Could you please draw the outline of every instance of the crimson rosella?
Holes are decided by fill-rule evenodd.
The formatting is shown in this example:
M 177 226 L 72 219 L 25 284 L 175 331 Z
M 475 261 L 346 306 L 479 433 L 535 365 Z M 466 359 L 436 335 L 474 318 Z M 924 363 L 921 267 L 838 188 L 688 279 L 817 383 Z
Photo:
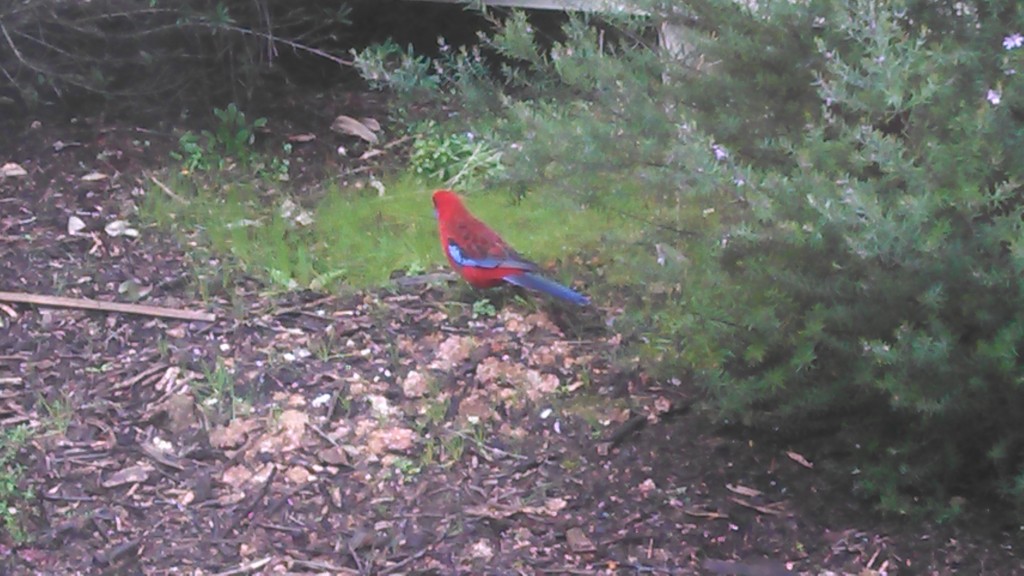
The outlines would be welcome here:
M 442 249 L 451 266 L 471 285 L 478 288 L 490 288 L 505 282 L 525 288 L 543 292 L 579 305 L 589 304 L 589 298 L 571 289 L 539 275 L 539 266 L 525 259 L 514 250 L 495 232 L 468 211 L 457 194 L 448 190 L 438 190 L 433 193 L 433 201 L 437 218 Z

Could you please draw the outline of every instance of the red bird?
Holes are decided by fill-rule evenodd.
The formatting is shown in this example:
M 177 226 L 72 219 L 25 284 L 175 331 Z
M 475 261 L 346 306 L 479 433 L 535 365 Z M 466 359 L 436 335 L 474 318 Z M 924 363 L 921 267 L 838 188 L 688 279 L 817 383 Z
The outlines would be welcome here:
M 490 288 L 506 282 L 529 289 L 543 292 L 579 305 L 589 304 L 589 298 L 564 286 L 539 275 L 539 266 L 525 259 L 514 250 L 495 232 L 469 212 L 455 193 L 448 190 L 438 190 L 433 193 L 433 201 L 437 218 L 442 249 L 451 266 L 471 285 L 478 288 Z

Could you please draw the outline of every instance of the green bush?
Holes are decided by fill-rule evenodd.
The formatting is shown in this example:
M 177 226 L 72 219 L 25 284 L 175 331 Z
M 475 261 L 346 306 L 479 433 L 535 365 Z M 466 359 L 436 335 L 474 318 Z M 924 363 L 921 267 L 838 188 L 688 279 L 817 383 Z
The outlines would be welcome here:
M 723 416 L 782 432 L 790 442 L 828 435 L 834 451 L 850 453 L 852 460 L 830 462 L 832 469 L 852 475 L 858 492 L 879 502 L 883 509 L 903 513 L 926 510 L 948 515 L 952 496 L 982 497 L 993 492 L 1024 506 L 1024 432 L 1015 422 L 1024 403 L 1024 371 L 1016 358 L 1024 336 L 1021 272 L 1022 112 L 1018 71 L 1024 64 L 1024 49 L 1017 48 L 1023 23 L 1014 3 L 899 3 L 843 1 L 813 3 L 806 13 L 783 11 L 747 19 L 791 30 L 813 14 L 818 31 L 813 52 L 794 40 L 781 40 L 791 62 L 811 63 L 818 109 L 806 109 L 802 121 L 755 132 L 769 137 L 755 146 L 739 142 L 736 127 L 752 120 L 719 121 L 731 110 L 699 109 L 698 124 L 737 147 L 739 160 L 755 167 L 754 185 L 745 188 L 740 219 L 676 310 L 695 321 L 660 325 L 683 346 L 675 365 L 695 372 L 707 384 Z M 783 81 L 735 71 L 707 77 L 706 82 L 735 94 L 776 95 L 771 86 Z M 714 45 L 727 54 L 746 41 L 720 31 Z M 809 73 L 802 67 L 782 75 L 794 82 Z M 686 88 L 701 93 L 706 79 L 698 78 Z M 946 10 L 947 19 L 931 18 L 935 9 Z
M 766 162 L 764 154 L 751 157 L 763 178 L 745 194 L 746 213 L 741 225 L 733 227 L 714 267 L 704 271 L 720 293 L 714 297 L 690 296 L 691 304 L 718 321 L 679 325 L 684 346 L 679 362 L 703 376 L 724 414 L 755 425 L 780 429 L 794 439 L 829 432 L 850 447 L 857 488 L 892 511 L 907 512 L 922 498 L 943 514 L 951 496 L 998 493 L 1024 506 L 1024 432 L 1015 421 L 1024 405 L 1024 372 L 1017 358 L 1024 336 L 1021 235 L 1024 117 L 1020 96 L 1024 52 L 1018 32 L 1024 23 L 1014 3 L 962 3 L 950 8 L 947 19 L 923 23 L 941 3 L 848 2 L 821 3 L 829 9 L 814 54 L 794 54 L 793 61 L 822 61 L 814 82 L 821 109 L 771 147 L 790 160 Z M 760 85 L 755 77 L 734 76 L 735 89 L 756 93 Z
M 1024 511 L 1024 430 L 1016 423 L 1024 404 L 1024 373 L 1017 353 L 1024 341 L 1024 237 L 1021 230 L 1024 213 L 1024 15 L 1016 2 L 815 0 L 805 3 L 761 3 L 754 11 L 727 0 L 697 0 L 683 9 L 649 4 L 654 14 L 691 23 L 687 52 L 674 59 L 650 49 L 638 19 L 604 20 L 620 33 L 610 42 L 585 18 L 572 18 L 560 39 L 543 51 L 525 17 L 515 13 L 489 42 L 501 61 L 503 93 L 495 99 L 467 98 L 466 119 L 476 112 L 507 166 L 502 176 L 514 187 L 571 192 L 589 206 L 618 210 L 650 224 L 643 237 L 608 238 L 604 285 L 626 287 L 647 354 L 667 373 L 688 375 L 707 387 L 711 408 L 724 419 L 775 432 L 780 441 L 818 447 L 821 465 L 851 479 L 857 492 L 887 511 L 951 513 L 951 497 L 983 498 L 995 494 Z

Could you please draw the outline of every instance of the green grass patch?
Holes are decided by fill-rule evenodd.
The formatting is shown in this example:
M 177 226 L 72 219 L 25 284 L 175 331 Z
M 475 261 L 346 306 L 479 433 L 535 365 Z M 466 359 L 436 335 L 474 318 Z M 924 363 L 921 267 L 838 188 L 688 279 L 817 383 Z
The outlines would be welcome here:
M 0 528 L 8 534 L 12 541 L 18 543 L 26 541 L 28 537 L 19 510 L 24 510 L 26 503 L 33 498 L 31 490 L 22 486 L 24 469 L 17 461 L 17 453 L 31 440 L 32 432 L 28 426 L 22 425 L 0 430 Z
M 174 200 L 159 189 L 150 189 L 142 213 L 151 223 L 177 231 L 188 242 L 222 263 L 229 271 L 239 271 L 265 279 L 278 289 L 331 289 L 343 284 L 358 288 L 384 285 L 395 270 L 413 274 L 444 267 L 431 200 L 432 187 L 408 176 L 386 183 L 384 195 L 373 189 L 348 189 L 329 184 L 319 201 L 300 206 L 284 192 L 271 191 L 275 183 L 260 179 L 216 185 L 180 177 L 168 183 L 174 192 L 187 200 L 187 205 Z M 565 261 L 599 247 L 610 236 L 635 233 L 642 223 L 625 221 L 613 211 L 581 208 L 570 197 L 535 191 L 518 200 L 506 190 L 493 190 L 464 195 L 470 210 L 495 229 L 520 252 L 542 264 L 557 259 Z

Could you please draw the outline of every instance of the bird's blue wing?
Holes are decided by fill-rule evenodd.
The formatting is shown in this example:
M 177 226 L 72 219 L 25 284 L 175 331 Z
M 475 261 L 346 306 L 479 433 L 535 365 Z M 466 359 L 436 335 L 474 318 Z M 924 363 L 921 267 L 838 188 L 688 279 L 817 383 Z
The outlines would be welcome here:
M 510 268 L 522 270 L 536 270 L 536 265 L 519 257 L 513 252 L 504 250 L 496 254 L 481 253 L 460 245 L 452 239 L 448 239 L 446 249 L 453 262 L 460 267 L 470 267 L 486 269 L 505 268 Z

